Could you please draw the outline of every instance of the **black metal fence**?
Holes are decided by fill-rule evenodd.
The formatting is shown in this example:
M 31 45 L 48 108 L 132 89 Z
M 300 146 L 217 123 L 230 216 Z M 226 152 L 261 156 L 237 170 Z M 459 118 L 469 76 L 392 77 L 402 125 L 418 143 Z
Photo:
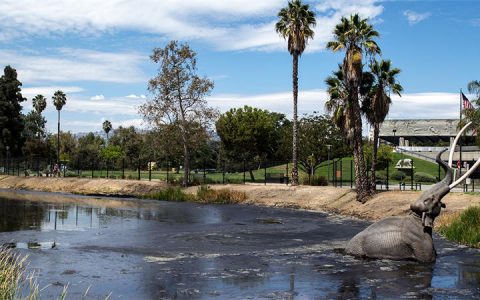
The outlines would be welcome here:
M 180 163 L 166 160 L 155 160 L 148 158 L 127 159 L 123 158 L 113 160 L 99 159 L 90 159 L 87 164 L 83 161 L 62 161 L 58 164 L 54 161 L 40 157 L 33 157 L 23 158 L 5 158 L 0 161 L 0 174 L 19 176 L 74 177 L 164 181 L 174 184 L 181 184 L 183 180 L 183 170 Z M 227 184 L 231 183 L 238 184 L 254 183 L 261 184 L 289 184 L 291 180 L 291 163 L 279 161 L 234 161 L 220 160 L 215 162 L 209 161 L 193 161 L 188 178 L 189 184 Z M 341 188 L 355 188 L 355 173 L 352 159 L 336 159 L 324 163 L 314 173 L 309 176 L 308 172 L 300 171 L 300 184 L 307 185 L 328 185 Z M 413 163 L 412 170 L 407 177 L 396 180 L 390 179 L 391 171 L 387 165 L 383 175 L 379 172 L 376 181 L 376 190 L 422 190 L 422 182 L 416 182 L 414 178 Z M 471 179 L 469 183 L 463 185 L 463 191 L 475 192 L 475 180 Z M 439 168 L 438 180 L 441 174 Z

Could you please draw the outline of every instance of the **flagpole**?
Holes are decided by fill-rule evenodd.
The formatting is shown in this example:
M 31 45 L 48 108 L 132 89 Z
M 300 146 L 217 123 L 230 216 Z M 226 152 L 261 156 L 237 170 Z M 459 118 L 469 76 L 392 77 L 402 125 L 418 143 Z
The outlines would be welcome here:
M 461 176 L 462 160 L 462 136 L 460 136 L 459 141 L 460 152 L 459 155 L 460 166 L 459 173 L 459 177 Z M 460 123 L 461 125 L 462 117 L 462 101 L 463 103 L 462 95 L 463 93 L 461 88 L 460 90 L 460 96 L 459 94 L 460 102 Z

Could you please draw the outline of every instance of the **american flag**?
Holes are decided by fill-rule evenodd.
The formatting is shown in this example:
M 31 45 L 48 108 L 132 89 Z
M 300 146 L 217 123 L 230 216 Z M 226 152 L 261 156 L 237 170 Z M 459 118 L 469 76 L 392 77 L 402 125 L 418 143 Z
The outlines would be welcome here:
M 468 99 L 463 93 L 464 92 L 461 92 L 462 102 L 463 100 L 463 105 L 464 109 L 474 109 L 473 105 L 471 103 Z

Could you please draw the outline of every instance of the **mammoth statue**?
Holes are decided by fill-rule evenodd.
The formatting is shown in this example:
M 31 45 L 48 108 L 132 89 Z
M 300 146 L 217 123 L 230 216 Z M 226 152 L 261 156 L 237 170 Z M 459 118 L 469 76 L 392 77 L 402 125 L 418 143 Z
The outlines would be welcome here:
M 452 183 L 453 179 L 452 171 L 451 167 L 453 154 L 456 144 L 460 136 L 468 127 L 472 123 L 468 123 L 457 135 L 450 148 L 450 152 L 448 165 L 441 159 L 441 155 L 448 149 L 439 152 L 435 160 L 444 170 L 446 174 L 443 180 L 439 182 L 421 195 L 415 202 L 410 205 L 410 214 L 406 216 L 396 216 L 383 219 L 371 225 L 351 239 L 347 244 L 345 251 L 348 254 L 361 257 L 402 260 L 403 259 L 410 259 L 422 262 L 433 262 L 436 258 L 436 253 L 432 237 L 432 229 L 435 218 L 440 214 L 441 208 L 445 208 L 445 204 L 441 202 L 442 198 L 454 187 L 461 183 L 466 178 L 480 165 L 480 159 L 475 163 L 473 167 L 460 178 Z

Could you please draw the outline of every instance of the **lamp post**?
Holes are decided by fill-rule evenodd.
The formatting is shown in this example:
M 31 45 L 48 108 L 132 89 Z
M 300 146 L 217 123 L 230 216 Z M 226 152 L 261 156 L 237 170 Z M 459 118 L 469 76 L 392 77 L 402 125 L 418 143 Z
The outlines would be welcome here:
M 329 162 L 328 166 L 327 185 L 329 184 L 330 172 L 330 152 L 332 145 L 328 144 L 329 145 L 326 145 L 328 149 L 328 162 Z

